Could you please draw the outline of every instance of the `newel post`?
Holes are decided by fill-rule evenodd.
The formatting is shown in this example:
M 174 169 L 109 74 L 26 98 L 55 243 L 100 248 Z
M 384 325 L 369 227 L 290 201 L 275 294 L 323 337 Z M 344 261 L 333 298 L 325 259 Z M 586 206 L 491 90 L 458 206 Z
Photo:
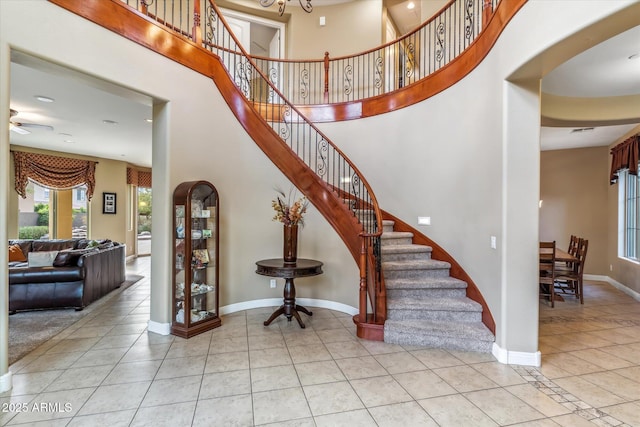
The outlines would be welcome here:
M 492 0 L 482 0 L 483 2 L 482 11 L 483 21 L 483 27 L 482 25 L 483 30 L 485 29 L 493 13 L 493 11 Z
M 324 57 L 324 102 L 325 104 L 329 102 L 329 52 L 325 52 Z
M 361 236 L 361 249 L 359 266 L 360 270 L 360 278 L 359 301 L 359 309 L 360 323 L 367 323 L 367 258 L 366 237 Z
M 194 4 L 193 21 L 192 37 L 193 41 L 199 45 L 203 44 L 202 43 L 202 30 L 200 24 L 201 19 L 200 6 L 200 2 L 195 0 Z

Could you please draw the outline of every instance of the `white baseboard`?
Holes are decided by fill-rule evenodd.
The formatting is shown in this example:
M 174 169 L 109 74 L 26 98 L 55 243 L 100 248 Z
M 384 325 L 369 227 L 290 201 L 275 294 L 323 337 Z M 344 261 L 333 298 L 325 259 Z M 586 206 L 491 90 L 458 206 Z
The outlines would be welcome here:
M 629 295 L 635 299 L 635 300 L 640 301 L 640 293 L 637 292 L 623 284 L 608 276 L 601 275 L 597 275 L 585 274 L 584 277 L 585 280 L 603 281 L 608 283 L 619 290 Z
M 170 335 L 171 325 L 170 323 L 162 323 L 149 320 L 148 323 L 148 328 L 147 326 L 148 331 L 162 335 Z
M 11 373 L 10 371 L 0 377 L 0 393 L 5 392 L 11 390 L 12 386 L 12 372 Z
M 267 307 L 276 307 L 282 305 L 283 299 L 281 298 L 270 298 L 268 299 L 264 299 L 248 301 L 227 305 L 220 308 L 221 315 L 224 315 L 240 311 L 251 309 Z M 303 306 L 312 307 L 325 308 L 353 315 L 357 314 L 359 310 L 351 306 L 336 302 L 326 300 L 303 298 L 296 298 L 296 302 Z
M 511 351 L 501 348 L 494 342 L 492 350 L 492 354 L 500 363 L 527 366 L 533 366 L 537 367 L 541 366 L 541 353 L 538 351 L 533 353 L 527 352 L 521 352 Z
M 268 299 L 253 300 L 227 305 L 220 308 L 220 314 L 225 315 L 240 311 L 258 308 L 269 307 L 276 307 L 282 305 L 283 298 L 270 298 Z M 357 309 L 348 305 L 336 302 L 324 300 L 304 298 L 297 298 L 296 301 L 301 305 L 311 307 L 325 308 L 353 315 L 358 313 Z M 170 335 L 171 323 L 161 323 L 149 320 L 147 328 L 149 332 L 153 332 L 162 335 Z

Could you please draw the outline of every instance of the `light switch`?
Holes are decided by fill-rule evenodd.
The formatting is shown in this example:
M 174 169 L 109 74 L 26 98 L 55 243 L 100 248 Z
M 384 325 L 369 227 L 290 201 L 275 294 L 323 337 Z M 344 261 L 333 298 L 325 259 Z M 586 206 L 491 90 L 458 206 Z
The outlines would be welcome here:
M 492 249 L 496 249 L 497 247 L 497 240 L 496 236 L 491 236 L 490 241 L 490 245 Z
M 431 218 L 429 217 L 418 217 L 418 225 L 431 225 Z

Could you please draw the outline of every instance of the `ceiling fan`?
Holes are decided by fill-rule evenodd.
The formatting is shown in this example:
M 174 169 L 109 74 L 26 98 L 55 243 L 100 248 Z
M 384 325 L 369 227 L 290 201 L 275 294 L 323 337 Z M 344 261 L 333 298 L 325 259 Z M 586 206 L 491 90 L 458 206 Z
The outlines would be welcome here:
M 10 109 L 10 129 L 15 132 L 22 135 L 30 134 L 31 132 L 25 128 L 35 128 L 45 130 L 53 131 L 54 130 L 53 126 L 31 123 L 25 123 L 21 122 L 13 121 L 11 119 L 18 114 L 18 110 Z

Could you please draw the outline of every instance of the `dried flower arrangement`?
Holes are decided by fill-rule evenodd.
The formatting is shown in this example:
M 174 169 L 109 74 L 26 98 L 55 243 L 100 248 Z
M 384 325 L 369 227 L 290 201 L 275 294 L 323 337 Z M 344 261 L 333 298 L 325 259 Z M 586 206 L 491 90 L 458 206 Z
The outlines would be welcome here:
M 276 213 L 272 220 L 282 222 L 285 226 L 298 225 L 304 225 L 304 220 L 303 215 L 306 213 L 309 203 L 307 199 L 304 195 L 292 203 L 296 195 L 296 190 L 292 187 L 289 191 L 288 195 L 279 189 L 275 189 L 278 195 L 272 202 L 272 206 Z

